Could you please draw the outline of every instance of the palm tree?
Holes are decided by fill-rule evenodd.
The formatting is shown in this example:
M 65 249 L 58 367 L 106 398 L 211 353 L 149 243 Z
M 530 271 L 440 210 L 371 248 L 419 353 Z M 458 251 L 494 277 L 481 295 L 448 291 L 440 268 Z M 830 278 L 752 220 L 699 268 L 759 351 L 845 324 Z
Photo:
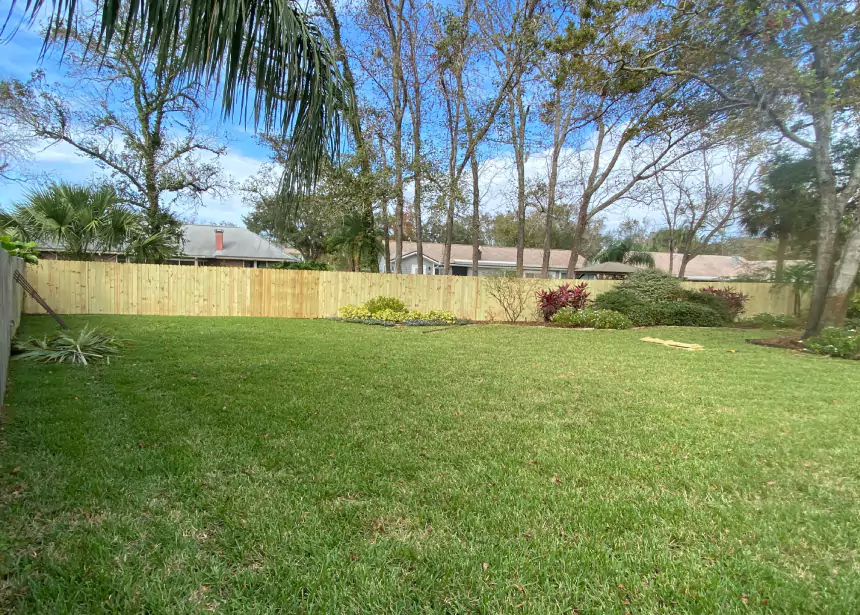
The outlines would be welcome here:
M 354 110 L 353 96 L 340 74 L 335 58 L 325 37 L 295 0 L 140 0 L 129 4 L 112 1 L 100 2 L 101 20 L 98 38 L 91 46 L 91 53 L 106 53 L 115 35 L 122 45 L 140 45 L 154 60 L 175 56 L 178 49 L 188 78 L 222 85 L 222 105 L 225 115 L 246 114 L 250 104 L 255 125 L 261 125 L 264 131 L 289 135 L 291 145 L 286 166 L 285 184 L 287 188 L 301 188 L 314 182 L 321 163 L 328 155 L 336 157 L 340 147 L 340 123 L 345 110 Z M 42 55 L 54 40 L 68 38 L 71 32 L 65 24 L 74 24 L 77 13 L 91 7 L 76 0 L 52 0 Z M 45 0 L 26 0 L 23 18 L 32 23 L 40 16 Z M 9 16 L 18 4 L 12 0 Z
M 362 212 L 355 211 L 344 216 L 341 225 L 330 239 L 329 246 L 332 250 L 341 252 L 347 260 L 352 271 L 361 271 L 362 259 L 373 261 L 378 258 L 382 248 L 379 240 L 375 235 L 372 230 L 368 230 L 365 218 Z
M 88 260 L 94 252 L 122 249 L 134 236 L 141 234 L 140 216 L 121 203 L 112 187 L 95 188 L 64 183 L 56 183 L 29 192 L 24 202 L 15 207 L 4 219 L 5 226 L 17 236 L 33 240 L 49 241 L 62 247 L 64 252 L 75 260 Z
M 785 267 L 779 279 L 777 279 L 775 273 L 772 280 L 774 283 L 772 290 L 774 291 L 784 288 L 790 288 L 793 292 L 794 299 L 793 304 L 793 315 L 797 317 L 801 316 L 803 296 L 812 290 L 815 277 L 815 263 L 811 262 L 803 262 L 797 264 Z
M 614 241 L 598 253 L 594 258 L 594 262 L 598 263 L 611 262 L 618 262 L 630 265 L 643 265 L 653 269 L 655 263 L 653 257 L 650 253 L 642 249 L 641 246 L 636 245 L 632 238 L 626 238 Z

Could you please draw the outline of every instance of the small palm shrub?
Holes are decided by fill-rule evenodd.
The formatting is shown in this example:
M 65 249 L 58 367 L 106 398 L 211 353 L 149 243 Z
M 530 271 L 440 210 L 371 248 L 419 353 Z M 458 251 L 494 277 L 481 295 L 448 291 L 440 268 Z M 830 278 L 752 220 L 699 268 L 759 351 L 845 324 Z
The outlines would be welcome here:
M 721 288 L 710 286 L 701 290 L 701 292 L 713 295 L 721 298 L 724 302 L 731 320 L 733 321 L 739 317 L 744 311 L 746 302 L 749 296 L 737 291 L 733 287 Z
M 114 336 L 101 333 L 94 329 L 85 328 L 76 336 L 63 332 L 41 338 L 31 338 L 25 341 L 15 343 L 14 348 L 17 359 L 30 360 L 43 363 L 69 363 L 83 365 L 101 362 L 110 363 L 110 356 L 118 355 L 122 345 Z
M 566 307 L 559 310 L 553 317 L 552 322 L 556 324 L 572 327 L 603 329 L 625 329 L 634 325 L 626 315 L 616 311 L 589 308 L 577 309 Z
M 804 341 L 804 345 L 808 350 L 817 354 L 839 357 L 847 359 L 860 359 L 860 335 L 857 331 L 844 328 L 829 327 L 822 330 L 819 335 Z
M 587 283 L 584 282 L 571 288 L 569 283 L 563 284 L 556 289 L 548 290 L 541 290 L 536 293 L 538 305 L 538 308 L 546 322 L 549 322 L 558 311 L 563 308 L 570 308 L 574 310 L 583 309 L 590 294 L 587 290 Z
M 678 300 L 683 294 L 683 288 L 679 279 L 668 273 L 658 269 L 642 269 L 630 274 L 617 288 L 631 294 L 644 301 L 656 302 Z
M 380 296 L 366 301 L 364 306 L 372 315 L 383 310 L 390 310 L 396 312 L 407 312 L 407 309 L 404 302 L 399 299 L 400 298 Z

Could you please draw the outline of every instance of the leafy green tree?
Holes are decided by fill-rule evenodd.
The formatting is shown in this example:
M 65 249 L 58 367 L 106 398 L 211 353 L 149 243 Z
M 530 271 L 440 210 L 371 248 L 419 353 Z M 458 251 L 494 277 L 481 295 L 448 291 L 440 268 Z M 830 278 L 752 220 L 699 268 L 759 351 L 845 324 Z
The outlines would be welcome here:
M 792 290 L 794 298 L 793 307 L 794 316 L 800 316 L 802 309 L 802 304 L 803 298 L 813 287 L 815 279 L 815 264 L 810 262 L 806 262 L 786 267 L 785 267 L 779 279 L 775 277 L 771 280 L 776 283 L 774 289 L 784 288 L 788 287 Z
M 836 146 L 842 135 L 857 135 L 857 109 L 860 104 L 860 82 L 857 78 L 857 59 L 860 54 L 860 14 L 855 3 L 838 0 L 799 0 L 787 3 L 781 0 L 707 0 L 693 4 L 681 0 L 665 3 L 650 3 L 647 19 L 647 50 L 636 57 L 626 56 L 624 69 L 630 73 L 667 76 L 686 80 L 690 85 L 688 100 L 697 100 L 709 109 L 711 118 L 726 118 L 742 131 L 765 131 L 788 141 L 805 151 L 813 161 L 818 193 L 816 278 L 805 336 L 814 336 L 824 327 L 843 323 L 850 293 L 860 266 L 860 208 L 849 209 L 860 187 L 860 158 L 842 167 L 836 160 Z M 839 251 L 842 225 L 848 228 Z
M 740 218 L 742 224 L 750 234 L 777 241 L 775 281 L 782 282 L 789 242 L 815 242 L 817 199 L 815 185 L 816 181 L 813 161 L 809 157 L 799 158 L 783 153 L 778 153 L 769 161 L 758 190 L 749 192 L 741 205 Z

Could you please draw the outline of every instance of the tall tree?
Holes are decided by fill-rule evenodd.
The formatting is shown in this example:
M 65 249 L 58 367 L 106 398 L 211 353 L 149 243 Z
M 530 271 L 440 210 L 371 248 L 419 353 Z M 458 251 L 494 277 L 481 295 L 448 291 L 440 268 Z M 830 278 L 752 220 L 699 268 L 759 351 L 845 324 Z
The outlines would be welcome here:
M 95 24 L 81 24 L 82 30 L 69 33 L 69 39 L 55 38 L 54 45 L 66 43 L 67 79 L 73 85 L 49 84 L 39 70 L 28 83 L 13 81 L 0 88 L 1 104 L 36 138 L 70 145 L 81 155 L 91 159 L 109 174 L 120 197 L 143 213 L 151 233 L 161 232 L 169 221 L 169 203 L 176 200 L 197 203 L 202 194 L 220 191 L 224 184 L 217 158 L 225 151 L 218 137 L 205 129 L 202 121 L 208 93 L 199 83 L 185 80 L 181 49 L 175 50 L 175 55 L 163 58 L 148 58 L 140 46 L 133 44 L 122 45 L 119 38 L 114 39 L 111 49 L 103 52 L 87 34 Z M 122 32 L 122 36 L 137 37 L 137 32 Z
M 714 238 L 727 229 L 736 221 L 740 207 L 756 177 L 752 157 L 749 151 L 743 148 L 733 148 L 724 154 L 708 150 L 702 150 L 696 160 L 700 173 L 688 173 L 681 175 L 682 181 L 680 185 L 681 201 L 678 250 L 681 255 L 678 276 L 683 278 L 688 264 L 692 259 L 701 254 Z
M 741 205 L 741 222 L 750 234 L 776 240 L 777 244 L 774 278 L 776 282 L 782 282 L 789 242 L 800 240 L 814 243 L 817 202 L 815 187 L 815 174 L 813 160 L 809 157 L 797 158 L 785 153 L 777 153 L 766 165 L 759 190 L 749 191 Z
M 407 0 L 406 5 L 407 14 L 405 21 L 405 70 L 401 71 L 404 81 L 403 87 L 407 92 L 407 101 L 412 127 L 412 160 L 411 164 L 413 191 L 412 210 L 417 262 L 423 263 L 422 201 L 424 194 L 425 167 L 423 137 L 424 121 L 423 115 L 426 111 L 425 98 L 426 91 L 433 81 L 433 72 L 429 60 L 431 50 L 428 42 L 431 38 L 432 16 L 429 9 L 429 5 L 412 0 Z M 418 274 L 424 274 L 423 267 L 418 267 Z
M 686 2 L 668 2 L 654 10 L 651 30 L 658 32 L 647 52 L 629 60 L 628 71 L 674 76 L 692 80 L 699 86 L 698 94 L 717 113 L 740 115 L 809 152 L 814 162 L 819 199 L 816 279 L 805 335 L 815 335 L 823 326 L 840 324 L 845 318 L 849 293 L 860 267 L 860 207 L 849 216 L 848 229 L 840 255 L 838 245 L 840 223 L 860 187 L 860 158 L 844 170 L 843 178 L 834 159 L 834 144 L 839 135 L 856 131 L 856 110 L 860 100 L 860 86 L 856 78 L 857 60 L 860 49 L 860 13 L 854 3 L 837 0 L 763 0 L 751 4 L 743 0 L 707 0 L 692 7 Z
M 560 74 L 577 90 L 584 117 L 589 119 L 594 132 L 588 149 L 581 153 L 577 162 L 581 181 L 581 198 L 576 217 L 576 226 L 582 233 L 593 217 L 629 195 L 640 183 L 653 178 L 700 147 L 690 139 L 704 128 L 704 124 L 683 105 L 687 84 L 685 79 L 667 75 L 634 77 L 618 68 L 619 59 L 637 55 L 645 43 L 637 24 L 638 14 L 633 3 L 613 3 L 598 6 L 584 5 L 563 35 L 551 43 L 550 50 L 559 56 Z M 567 276 L 573 278 L 582 235 L 577 234 L 572 241 Z M 642 145 L 647 145 L 651 155 L 641 155 Z

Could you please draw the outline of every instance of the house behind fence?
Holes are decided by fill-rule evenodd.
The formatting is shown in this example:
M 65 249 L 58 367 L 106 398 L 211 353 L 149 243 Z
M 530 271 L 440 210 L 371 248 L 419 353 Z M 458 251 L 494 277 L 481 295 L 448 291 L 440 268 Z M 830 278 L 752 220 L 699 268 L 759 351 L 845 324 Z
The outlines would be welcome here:
M 485 277 L 399 275 L 363 273 L 130 264 L 123 263 L 45 260 L 27 267 L 26 278 L 59 314 L 114 314 L 212 316 L 260 316 L 302 318 L 331 317 L 344 304 L 358 304 L 380 295 L 399 297 L 412 309 L 449 309 L 459 317 L 476 320 L 505 319 L 501 306 L 487 294 Z M 745 309 L 748 315 L 759 313 L 792 314 L 793 295 L 789 288 L 776 288 L 768 283 L 684 282 L 688 287 L 731 286 L 750 296 Z M 610 280 L 592 280 L 587 283 L 592 297 L 614 287 L 618 283 Z M 523 280 L 537 288 L 553 288 L 570 280 Z M 28 297 L 25 306 L 26 313 L 43 313 L 38 304 Z M 526 314 L 529 320 L 537 320 L 537 312 Z

